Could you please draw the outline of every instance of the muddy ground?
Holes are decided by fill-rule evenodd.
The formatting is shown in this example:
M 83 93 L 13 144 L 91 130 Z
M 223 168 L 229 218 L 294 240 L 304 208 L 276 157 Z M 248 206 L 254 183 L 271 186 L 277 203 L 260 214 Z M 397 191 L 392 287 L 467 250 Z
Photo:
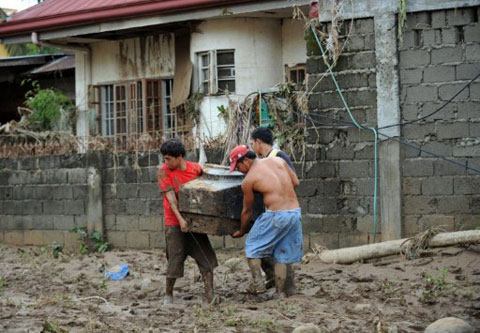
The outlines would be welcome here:
M 249 283 L 249 274 L 240 251 L 217 251 L 220 265 L 215 271 L 216 290 L 221 303 L 215 306 L 202 304 L 203 289 L 195 263 L 191 259 L 187 260 L 185 277 L 177 281 L 175 292 L 177 304 L 162 306 L 166 260 L 164 250 L 144 251 L 124 251 L 116 250 L 102 254 L 81 255 L 77 253 L 60 255 L 58 259 L 53 258 L 51 248 L 12 247 L 1 245 L 0 250 L 0 332 L 92 332 L 289 332 L 303 323 L 314 323 L 327 332 L 390 332 L 422 332 L 428 324 L 442 317 L 455 316 L 466 320 L 475 327 L 480 327 L 480 246 L 454 247 L 431 250 L 418 259 L 406 261 L 400 257 L 390 257 L 368 263 L 347 265 L 328 265 L 320 263 L 312 252 L 306 255 L 303 263 L 296 266 L 296 280 L 298 294 L 283 300 L 273 300 L 270 293 L 260 296 L 237 293 Z M 101 272 L 102 267 L 110 267 L 119 263 L 129 263 L 131 274 L 123 281 L 106 281 Z

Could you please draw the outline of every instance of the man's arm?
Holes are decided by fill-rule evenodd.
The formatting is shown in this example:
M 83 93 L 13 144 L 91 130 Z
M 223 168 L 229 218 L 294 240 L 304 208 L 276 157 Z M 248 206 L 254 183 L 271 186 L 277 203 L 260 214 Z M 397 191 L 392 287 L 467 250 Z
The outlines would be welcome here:
M 249 179 L 245 179 L 242 184 L 243 200 L 243 207 L 241 215 L 241 223 L 240 230 L 235 232 L 232 236 L 234 238 L 239 238 L 243 236 L 246 232 L 248 228 L 248 225 L 251 220 L 254 200 L 253 184 Z
M 299 180 L 295 172 L 285 163 L 285 166 L 290 177 L 294 188 L 298 186 L 299 184 Z
M 182 232 L 187 232 L 188 230 L 188 224 L 185 220 L 180 213 L 178 208 L 178 204 L 175 192 L 174 190 L 170 190 L 164 193 L 164 196 L 165 194 L 169 203 L 170 207 L 177 218 L 179 222 L 181 229 Z

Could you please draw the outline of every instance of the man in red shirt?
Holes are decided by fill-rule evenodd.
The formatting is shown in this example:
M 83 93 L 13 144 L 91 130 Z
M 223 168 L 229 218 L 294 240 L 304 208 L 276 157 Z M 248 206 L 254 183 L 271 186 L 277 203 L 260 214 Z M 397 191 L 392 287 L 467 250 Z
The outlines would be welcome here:
M 178 201 L 179 186 L 188 182 L 196 178 L 202 174 L 202 169 L 200 164 L 184 160 L 185 149 L 182 143 L 174 138 L 163 143 L 161 147 L 161 152 L 166 163 L 160 167 L 158 173 L 158 185 L 163 195 L 163 199 L 165 226 L 166 252 L 168 263 L 166 278 L 166 295 L 164 299 L 164 304 L 169 304 L 173 302 L 173 289 L 177 278 L 183 277 L 184 273 L 184 261 L 188 255 L 195 259 L 203 278 L 205 289 L 205 296 L 208 303 L 212 302 L 214 297 L 213 288 L 213 269 L 218 266 L 217 259 L 214 251 L 206 234 L 193 233 L 188 230 L 188 224 L 179 212 Z

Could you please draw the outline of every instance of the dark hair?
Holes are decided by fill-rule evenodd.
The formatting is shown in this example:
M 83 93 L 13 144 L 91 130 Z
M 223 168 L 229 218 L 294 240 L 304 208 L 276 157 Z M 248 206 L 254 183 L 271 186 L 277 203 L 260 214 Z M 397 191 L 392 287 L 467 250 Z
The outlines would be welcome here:
M 177 139 L 172 139 L 165 141 L 162 145 L 160 150 L 161 150 L 162 155 L 168 155 L 176 158 L 180 156 L 184 157 L 186 153 L 185 148 L 182 142 L 181 142 Z
M 252 160 L 256 159 L 257 155 L 253 152 L 249 150 L 246 154 L 239 159 L 238 158 L 237 163 L 243 162 L 244 158 L 248 158 Z
M 259 139 L 263 142 L 267 144 L 272 145 L 273 143 L 273 135 L 270 129 L 266 127 L 258 127 L 251 133 L 251 138 L 255 140 Z

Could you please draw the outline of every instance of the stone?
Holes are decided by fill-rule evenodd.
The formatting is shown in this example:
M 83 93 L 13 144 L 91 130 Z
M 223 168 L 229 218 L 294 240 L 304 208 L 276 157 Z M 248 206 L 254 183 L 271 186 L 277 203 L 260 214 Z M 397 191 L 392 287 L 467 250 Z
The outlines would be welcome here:
M 304 325 L 301 325 L 294 329 L 292 333 L 322 333 L 322 330 L 317 326 L 313 324 L 308 324 Z
M 453 317 L 447 317 L 440 319 L 431 324 L 426 328 L 425 333 L 474 333 L 475 329 L 467 322 L 461 319 Z
M 367 311 L 371 309 L 371 304 L 367 303 L 363 304 L 359 304 L 355 305 L 355 306 L 353 310 L 355 312 L 362 312 Z

